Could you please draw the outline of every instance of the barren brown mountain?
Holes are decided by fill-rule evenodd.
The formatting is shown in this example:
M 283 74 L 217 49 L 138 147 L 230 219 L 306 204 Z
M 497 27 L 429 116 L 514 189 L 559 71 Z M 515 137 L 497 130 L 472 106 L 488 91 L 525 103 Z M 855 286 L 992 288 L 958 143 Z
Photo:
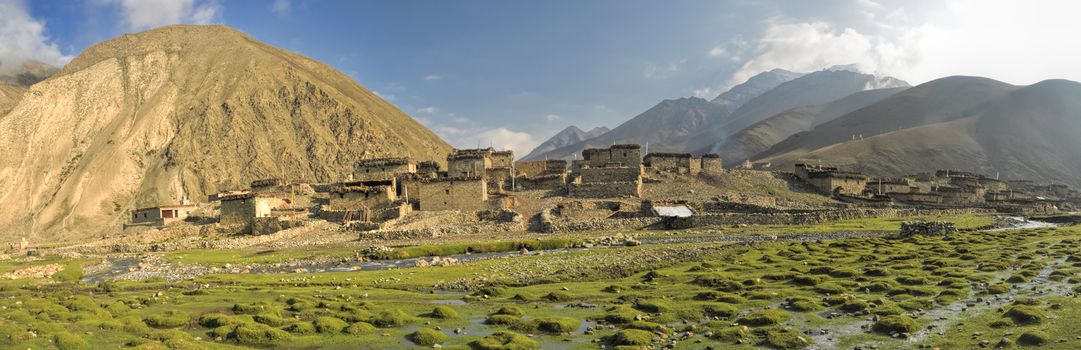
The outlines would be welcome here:
M 81 238 L 120 228 L 131 208 L 173 203 L 186 199 L 205 202 L 207 194 L 221 189 L 244 187 L 251 180 L 270 177 L 324 181 L 345 179 L 357 160 L 368 157 L 403 155 L 420 159 L 440 159 L 451 147 L 410 117 L 333 68 L 297 54 L 270 46 L 225 26 L 170 26 L 106 41 L 86 50 L 51 78 L 32 86 L 25 96 L 0 122 L 0 240 L 23 236 L 37 242 Z

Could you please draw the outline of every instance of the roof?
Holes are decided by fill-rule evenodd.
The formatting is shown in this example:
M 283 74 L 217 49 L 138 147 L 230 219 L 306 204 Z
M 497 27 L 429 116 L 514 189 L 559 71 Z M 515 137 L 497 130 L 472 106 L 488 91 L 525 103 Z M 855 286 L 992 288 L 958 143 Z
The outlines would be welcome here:
M 483 181 L 485 177 L 473 176 L 463 176 L 459 177 L 441 177 L 421 180 L 424 183 L 449 182 L 459 181 L 463 182 L 474 181 Z
M 641 147 L 640 145 L 636 144 L 616 144 L 618 145 L 613 145 L 609 148 L 612 149 L 640 149 Z
M 688 153 L 672 153 L 654 152 L 646 155 L 646 158 L 654 158 L 658 157 L 665 158 L 692 158 L 692 155 Z
M 188 205 L 180 204 L 174 204 L 172 205 L 164 205 L 153 207 L 148 207 L 136 209 L 136 211 L 141 211 L 159 209 L 182 208 L 192 208 L 197 206 L 193 204 L 186 204 Z
M 385 192 L 391 186 L 387 185 L 377 187 L 359 186 L 339 186 L 332 189 L 331 193 L 376 193 Z
M 275 178 L 269 178 L 267 179 L 262 179 L 256 180 L 251 182 L 251 187 L 277 186 L 282 184 L 282 180 Z
M 709 153 L 708 154 L 704 154 L 703 153 L 702 158 L 720 158 L 720 155 L 715 153 Z
M 358 166 L 388 166 L 407 165 L 413 163 L 411 159 L 406 157 L 392 157 L 388 158 L 381 158 L 367 159 L 358 161 Z
M 652 208 L 652 212 L 656 215 L 662 217 L 671 217 L 684 218 L 693 216 L 693 211 L 688 207 L 684 205 L 679 205 L 675 206 L 656 206 Z

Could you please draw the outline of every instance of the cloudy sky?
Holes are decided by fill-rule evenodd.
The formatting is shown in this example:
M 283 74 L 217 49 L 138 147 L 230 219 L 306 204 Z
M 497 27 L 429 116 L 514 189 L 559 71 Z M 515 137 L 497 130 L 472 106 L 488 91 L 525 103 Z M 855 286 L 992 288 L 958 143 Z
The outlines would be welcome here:
M 759 72 L 775 68 L 807 72 L 839 64 L 855 64 L 865 71 L 894 76 L 916 84 L 948 75 L 981 75 L 1015 84 L 1029 84 L 1054 77 L 1081 81 L 1081 22 L 1074 18 L 1081 9 L 1081 1 L 896 1 L 874 0 L 777 1 L 546 0 L 532 2 L 487 0 L 448 1 L 158 0 L 0 0 L 0 72 L 13 70 L 30 57 L 60 66 L 92 44 L 126 33 L 174 23 L 224 23 L 269 43 L 313 57 L 338 68 L 460 147 L 484 145 L 515 149 L 520 155 L 567 125 L 613 127 L 664 99 L 694 96 L 709 98 Z

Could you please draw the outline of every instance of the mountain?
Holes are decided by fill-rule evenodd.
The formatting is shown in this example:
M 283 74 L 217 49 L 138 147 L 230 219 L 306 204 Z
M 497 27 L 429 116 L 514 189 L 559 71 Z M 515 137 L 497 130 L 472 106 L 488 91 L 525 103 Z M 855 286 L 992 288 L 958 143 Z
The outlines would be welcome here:
M 890 77 L 883 77 L 840 69 L 828 69 L 804 75 L 779 85 L 746 102 L 722 122 L 714 123 L 694 134 L 684 141 L 682 148 L 689 150 L 701 150 L 718 143 L 723 143 L 730 136 L 754 124 L 792 108 L 824 104 L 863 90 L 903 87 L 909 87 L 906 82 Z
M 30 86 L 45 79 L 55 73 L 58 69 L 50 65 L 34 60 L 24 62 L 19 70 L 6 74 L 0 74 L 0 118 L 4 115 L 16 105 Z
M 755 75 L 743 83 L 735 86 L 729 90 L 717 96 L 711 102 L 729 106 L 735 109 L 765 92 L 770 90 L 784 83 L 802 76 L 803 74 L 780 69 L 773 69 L 773 70 Z
M 725 139 L 725 142 L 711 145 L 705 148 L 691 152 L 696 154 L 713 153 L 719 154 L 726 165 L 730 166 L 742 163 L 747 158 L 763 151 L 797 133 L 811 130 L 816 126 L 853 111 L 862 108 L 886 98 L 905 89 L 903 88 L 886 88 L 858 92 L 835 101 L 820 105 L 797 107 L 773 116 L 750 126 Z
M 760 161 L 771 160 L 776 165 L 788 166 L 799 161 L 817 161 L 870 173 L 895 175 L 949 168 L 1000 176 L 1004 179 L 1030 179 L 1042 182 L 1066 183 L 1077 186 L 1081 184 L 1081 141 L 1076 136 L 1081 129 L 1081 83 L 1063 80 L 1048 80 L 1029 86 L 1019 87 L 984 78 L 970 77 L 948 77 L 923 84 L 821 125 L 809 132 L 794 136 L 756 157 Z
M 865 138 L 880 134 L 918 126 L 951 121 L 965 117 L 968 110 L 1013 91 L 1017 87 L 991 79 L 976 77 L 955 76 L 934 80 L 906 90 L 876 103 L 819 125 L 810 131 L 797 134 L 752 157 L 759 160 L 798 158 L 802 153 L 811 151 L 850 140 L 861 135 Z
M 17 235 L 38 242 L 79 239 L 118 230 L 132 208 L 175 203 L 183 199 L 205 201 L 206 194 L 229 188 L 244 188 L 251 180 L 272 177 L 318 181 L 343 180 L 361 158 L 384 156 L 410 156 L 419 160 L 439 158 L 452 148 L 416 121 L 337 70 L 306 57 L 270 46 L 226 26 L 184 26 L 165 27 L 112 39 L 89 48 L 48 79 L 33 85 L 23 99 L 0 121 L 0 209 L 0 229 L 6 241 Z
M 665 100 L 613 129 L 607 133 L 584 142 L 564 146 L 535 155 L 531 159 L 571 159 L 576 154 L 587 148 L 596 147 L 607 147 L 614 144 L 625 143 L 650 144 L 651 150 L 662 151 L 684 151 L 681 141 L 705 126 L 723 121 L 742 105 L 760 94 L 801 75 L 781 69 L 775 69 L 757 75 L 721 94 L 711 101 L 695 97 Z
M 539 155 L 537 159 L 570 159 L 583 150 L 589 148 L 608 147 L 615 144 L 633 143 L 644 145 L 648 143 L 651 151 L 681 151 L 680 149 L 665 147 L 665 141 L 685 136 L 702 127 L 710 119 L 724 114 L 726 106 L 695 97 L 665 100 L 644 112 L 604 134 L 581 142 L 557 148 Z
M 575 126 L 569 126 L 536 147 L 527 155 L 522 159 L 529 160 L 544 159 L 543 154 L 561 147 L 579 143 L 603 134 L 610 130 L 606 127 L 596 127 L 588 131 L 583 131 Z

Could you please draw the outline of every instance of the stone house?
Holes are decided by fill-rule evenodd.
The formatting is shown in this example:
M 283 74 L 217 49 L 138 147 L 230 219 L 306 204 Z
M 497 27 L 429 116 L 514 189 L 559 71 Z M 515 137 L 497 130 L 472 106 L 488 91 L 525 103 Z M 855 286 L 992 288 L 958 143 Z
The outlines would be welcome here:
M 220 212 L 219 223 L 223 225 L 242 225 L 249 228 L 257 218 L 273 217 L 272 211 L 284 205 L 286 201 L 278 197 L 260 193 L 247 193 L 245 194 L 229 195 L 220 197 Z
M 472 177 L 451 177 L 426 179 L 421 182 L 419 188 L 419 204 L 420 210 L 427 211 L 460 210 L 469 211 L 475 211 L 487 209 L 488 192 L 486 178 L 474 176 Z
M 358 161 L 354 175 L 354 179 L 361 180 L 376 180 L 394 178 L 401 174 L 411 174 L 417 172 L 417 166 L 410 158 L 404 157 L 394 157 L 392 158 L 379 158 L 362 160 Z
M 858 195 L 862 194 L 867 185 L 867 176 L 862 174 L 851 172 L 839 172 L 815 172 L 809 173 L 807 182 L 824 194 L 829 194 L 838 193 L 848 195 Z
M 567 160 L 533 160 L 531 161 L 518 161 L 514 163 L 517 175 L 522 176 L 537 176 L 551 174 L 556 174 L 565 173 L 567 170 Z
M 623 166 L 610 165 L 605 167 L 584 167 L 579 170 L 578 177 L 568 185 L 568 196 L 580 198 L 607 198 L 630 197 L 640 197 L 642 186 L 642 166 L 629 167 Z
M 416 173 L 422 177 L 427 178 L 439 177 L 440 167 L 439 163 L 432 161 L 423 161 L 418 163 L 416 167 Z
M 645 156 L 643 161 L 645 165 L 653 170 L 657 171 L 674 172 L 682 174 L 688 174 L 695 175 L 701 171 L 701 159 L 693 157 L 690 153 L 650 153 Z
M 169 205 L 136 209 L 132 212 L 131 223 L 134 225 L 141 225 L 162 226 L 181 221 L 187 218 L 191 212 L 195 210 L 197 206 L 190 204 L 179 204 L 175 205 Z
M 392 205 L 398 198 L 395 188 L 390 184 L 378 186 L 341 186 L 331 191 L 329 198 L 329 208 L 336 210 L 353 210 L 365 208 L 379 208 Z
M 262 192 L 275 191 L 279 190 L 283 183 L 282 179 L 272 178 L 262 179 L 256 180 L 251 182 L 250 186 L 251 192 Z
M 587 165 L 594 168 L 606 166 L 611 163 L 618 164 L 627 167 L 636 168 L 640 166 L 642 162 L 641 147 L 636 144 L 620 144 L 603 149 L 591 148 L 582 151 L 583 161 L 580 165 Z
M 912 192 L 912 186 L 908 180 L 904 178 L 888 178 L 879 177 L 868 180 L 866 187 L 865 192 L 873 194 L 882 195 L 890 193 L 907 193 Z
M 938 205 L 942 203 L 942 196 L 936 193 L 916 192 L 907 192 L 905 193 L 887 193 L 887 195 L 894 200 L 902 203 L 913 204 Z
M 984 202 L 984 193 L 973 188 L 968 188 L 948 186 L 939 186 L 933 192 L 942 195 L 942 204 L 951 205 L 964 205 L 975 204 Z
M 491 152 L 491 158 L 492 168 L 512 168 L 514 161 L 513 150 L 505 150 L 503 151 L 495 151 Z
M 486 170 L 492 168 L 492 153 L 495 151 L 491 148 L 483 149 L 457 149 L 451 154 L 447 156 L 448 169 L 447 172 L 447 177 L 457 178 L 462 177 L 482 177 L 486 176 Z
M 719 173 L 723 171 L 722 160 L 718 154 L 711 154 L 702 155 L 701 159 L 701 171 L 707 173 Z
M 516 178 L 515 189 L 519 191 L 542 190 L 555 190 L 564 188 L 566 185 L 567 177 L 567 173 L 554 173 L 552 174 L 545 174 L 534 176 L 520 176 Z

